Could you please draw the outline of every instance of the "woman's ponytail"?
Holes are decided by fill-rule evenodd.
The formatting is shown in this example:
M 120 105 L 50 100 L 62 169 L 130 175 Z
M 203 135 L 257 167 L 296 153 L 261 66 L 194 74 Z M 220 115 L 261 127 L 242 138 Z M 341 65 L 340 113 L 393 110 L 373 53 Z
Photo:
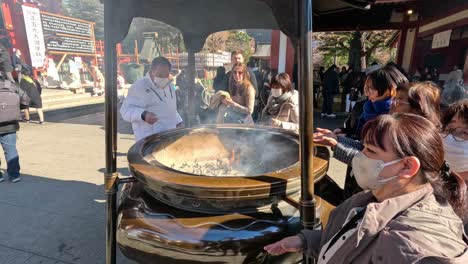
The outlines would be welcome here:
M 434 188 L 439 194 L 446 198 L 453 208 L 457 215 L 465 221 L 468 221 L 468 211 L 467 186 L 464 180 L 456 173 L 452 171 L 446 161 L 444 161 L 440 173 L 440 188 Z

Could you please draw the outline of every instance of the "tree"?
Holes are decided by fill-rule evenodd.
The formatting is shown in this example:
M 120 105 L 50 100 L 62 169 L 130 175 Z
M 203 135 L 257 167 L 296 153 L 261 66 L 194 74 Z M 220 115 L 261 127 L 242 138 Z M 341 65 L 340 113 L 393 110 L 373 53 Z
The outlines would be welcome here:
M 251 55 L 253 54 L 254 50 L 254 46 L 255 44 L 253 38 L 249 36 L 246 32 L 238 30 L 231 30 L 233 31 L 229 31 L 229 35 L 226 41 L 226 50 L 229 51 L 239 50 L 243 53 L 244 59 L 245 62 L 249 61 Z
M 123 52 L 128 53 L 133 53 L 134 47 L 134 41 L 137 40 L 139 45 L 139 50 L 143 47 L 144 39 L 143 32 L 157 32 L 158 36 L 157 40 L 160 48 L 166 52 L 170 50 L 176 51 L 175 50 L 179 49 L 179 52 L 183 52 L 185 49 L 181 32 L 176 28 L 164 23 L 160 21 L 155 20 L 146 18 L 134 18 L 130 26 L 129 32 L 125 38 L 122 43 L 123 48 Z
M 207 38 L 203 49 L 204 51 L 214 53 L 220 50 L 224 50 L 226 46 L 226 42 L 227 38 L 225 32 L 218 32 L 212 34 Z
M 104 10 L 102 5 L 99 0 L 63 0 L 63 9 L 64 15 L 85 20 L 90 21 L 95 23 L 95 35 L 96 39 L 104 39 Z
M 335 56 L 337 57 L 340 63 L 347 64 L 351 42 L 353 37 L 353 32 L 322 32 L 314 34 L 314 39 L 320 43 L 319 50 L 323 53 L 324 61 L 328 62 L 332 61 Z M 362 57 L 361 67 L 366 68 L 367 64 L 371 63 L 373 59 L 379 58 L 383 58 L 386 56 L 374 56 L 378 53 L 391 53 L 390 49 L 386 45 L 387 43 L 396 32 L 391 30 L 387 30 L 385 31 L 365 31 L 361 33 L 360 39 L 362 47 L 361 55 Z

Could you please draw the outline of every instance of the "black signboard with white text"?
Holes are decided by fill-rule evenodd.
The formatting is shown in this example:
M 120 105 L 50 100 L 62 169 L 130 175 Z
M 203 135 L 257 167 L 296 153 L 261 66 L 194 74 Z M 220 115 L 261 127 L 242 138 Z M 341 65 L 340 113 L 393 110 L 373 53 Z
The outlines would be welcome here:
M 87 53 L 94 53 L 94 42 L 91 40 L 60 36 L 61 37 L 56 37 L 47 39 L 47 36 L 45 41 L 47 50 L 60 52 L 64 52 Z
M 92 23 L 58 15 L 42 12 L 41 14 L 42 26 L 44 34 L 45 45 L 48 51 L 70 53 L 88 53 L 92 54 L 95 53 L 94 35 Z
M 42 12 L 41 17 L 44 32 L 45 31 L 59 33 L 70 35 L 74 35 L 92 38 L 92 25 L 89 23 L 82 22 L 61 17 L 43 13 Z

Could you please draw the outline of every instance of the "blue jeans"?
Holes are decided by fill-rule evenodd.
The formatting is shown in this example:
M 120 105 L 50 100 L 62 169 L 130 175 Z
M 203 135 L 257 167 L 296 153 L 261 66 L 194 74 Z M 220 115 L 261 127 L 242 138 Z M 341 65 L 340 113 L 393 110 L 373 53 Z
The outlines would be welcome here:
M 20 176 L 20 170 L 19 157 L 16 146 L 16 132 L 13 133 L 5 134 L 0 134 L 0 144 L 1 144 L 4 151 L 6 162 L 7 160 L 7 172 L 11 180 Z

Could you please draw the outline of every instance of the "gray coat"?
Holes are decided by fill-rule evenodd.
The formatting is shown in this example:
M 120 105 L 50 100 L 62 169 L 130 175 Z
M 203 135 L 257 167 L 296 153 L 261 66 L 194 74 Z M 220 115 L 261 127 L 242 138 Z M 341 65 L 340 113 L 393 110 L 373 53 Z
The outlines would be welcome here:
M 3 72 L 12 72 L 13 70 L 12 62 L 11 62 L 9 50 L 2 45 L 0 43 L 0 71 Z
M 348 199 L 331 213 L 328 223 L 324 231 L 302 231 L 300 235 L 305 243 L 305 253 L 313 257 L 318 257 L 321 247 L 329 241 L 343 226 L 350 210 L 357 207 L 364 207 L 366 211 L 354 235 L 347 240 L 329 260 L 328 264 L 337 263 L 437 263 L 468 264 L 468 249 L 467 245 L 468 239 L 464 233 L 462 221 L 454 212 L 450 205 L 438 202 L 434 196 L 432 187 L 428 184 L 422 188 L 411 193 L 389 199 L 379 203 L 375 199 L 370 191 L 361 192 Z

